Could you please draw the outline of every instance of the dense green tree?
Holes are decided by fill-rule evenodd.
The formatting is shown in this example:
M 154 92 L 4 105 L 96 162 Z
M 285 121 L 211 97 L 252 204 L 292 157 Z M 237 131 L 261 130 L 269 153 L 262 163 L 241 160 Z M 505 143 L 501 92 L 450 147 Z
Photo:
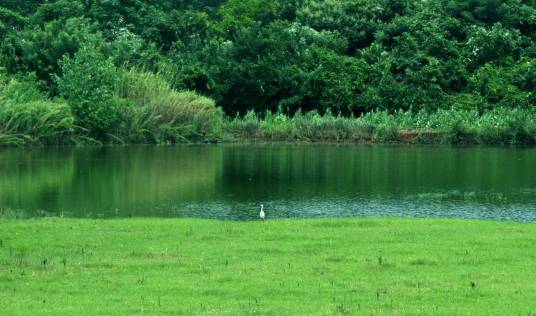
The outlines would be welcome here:
M 374 34 L 378 31 L 380 23 L 388 21 L 393 18 L 396 14 L 401 14 L 405 9 L 404 1 L 394 1 L 386 0 L 382 1 L 354 0 L 306 0 L 302 6 L 297 10 L 297 19 L 303 24 L 318 30 L 326 30 L 337 31 L 347 39 L 349 43 L 348 49 L 350 54 L 354 54 L 355 50 L 369 46 L 374 40 Z
M 47 22 L 58 20 L 64 20 L 69 18 L 82 17 L 84 16 L 84 7 L 81 1 L 63 0 L 58 0 L 58 1 L 49 3 L 45 3 L 38 7 L 36 11 L 31 18 L 31 23 L 37 25 L 41 25 Z
M 276 0 L 252 0 L 248 1 L 238 0 L 228 0 L 220 7 L 219 12 L 222 19 L 217 28 L 224 33 L 233 35 L 236 31 L 241 29 L 259 25 L 265 25 L 274 20 L 276 16 L 276 12 L 277 4 Z
M 2 7 L 16 11 L 26 15 L 31 13 L 35 11 L 39 6 L 41 4 L 46 2 L 46 0 L 22 0 L 24 1 L 18 0 L 0 0 L 0 7 Z
M 0 68 L 9 76 L 26 78 L 32 72 L 46 94 L 53 96 L 58 94 L 57 82 L 52 78 L 65 76 L 58 61 L 76 56 L 82 46 L 94 47 L 99 58 L 120 68 L 140 68 L 159 73 L 177 89 L 191 89 L 213 98 L 228 114 L 245 113 L 249 110 L 295 112 L 299 110 L 355 114 L 381 109 L 390 111 L 423 109 L 432 110 L 455 107 L 484 110 L 497 107 L 533 106 L 535 102 L 536 16 L 536 0 L 449 0 L 427 1 L 387 0 L 211 0 L 38 0 L 26 1 L 0 0 Z
M 504 28 L 499 22 L 488 29 L 481 27 L 472 27 L 466 45 L 468 65 L 470 69 L 476 69 L 489 62 L 494 62 L 502 65 L 516 61 L 520 58 L 521 52 L 521 39 L 518 31 Z
M 1 47 L 2 51 L 1 60 L 10 72 L 34 72 L 39 79 L 51 85 L 54 77 L 60 71 L 58 62 L 66 55 L 71 56 L 76 53 L 82 44 L 89 43 L 96 43 L 100 41 L 98 34 L 91 33 L 89 25 L 85 19 L 81 18 L 70 18 L 65 20 L 56 20 L 37 26 L 29 26 L 18 32 L 10 33 L 2 43 Z
M 0 7 L 0 33 L 1 39 L 10 32 L 14 32 L 18 30 L 23 27 L 26 23 L 26 19 L 19 14 L 13 11 L 6 8 Z

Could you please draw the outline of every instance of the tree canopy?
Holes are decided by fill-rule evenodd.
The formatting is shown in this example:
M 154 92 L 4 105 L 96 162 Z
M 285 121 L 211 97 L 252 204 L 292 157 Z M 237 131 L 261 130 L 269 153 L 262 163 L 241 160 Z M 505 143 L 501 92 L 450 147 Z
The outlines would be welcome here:
M 356 115 L 373 110 L 434 110 L 452 107 L 482 111 L 498 107 L 526 107 L 536 104 L 536 0 L 447 0 L 425 1 L 389 0 L 101 0 L 38 0 L 28 1 L 0 0 L 0 73 L 19 79 L 32 77 L 43 92 L 52 97 L 78 98 L 88 96 L 81 104 L 93 104 L 96 112 L 104 100 L 101 94 L 109 90 L 117 69 L 141 69 L 160 74 L 177 90 L 192 90 L 210 97 L 230 115 L 243 114 L 249 110 L 293 113 L 299 110 L 313 110 Z M 73 85 L 72 80 L 83 82 L 96 91 L 89 92 Z M 80 108 L 80 115 L 89 119 L 93 110 Z M 95 122 L 96 129 L 113 122 Z

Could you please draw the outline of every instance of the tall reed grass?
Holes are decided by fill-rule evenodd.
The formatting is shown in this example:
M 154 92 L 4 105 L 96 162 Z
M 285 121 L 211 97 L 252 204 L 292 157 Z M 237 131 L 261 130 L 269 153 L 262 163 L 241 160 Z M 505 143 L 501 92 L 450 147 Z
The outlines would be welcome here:
M 344 142 L 409 143 L 477 144 L 502 144 L 506 145 L 527 144 L 536 144 L 536 110 L 529 108 L 525 109 L 517 108 L 497 108 L 481 114 L 476 111 L 451 109 L 432 112 L 423 111 L 415 112 L 401 112 L 389 113 L 385 111 L 370 112 L 358 117 L 351 117 L 335 116 L 329 111 L 323 115 L 313 111 L 305 114 L 299 112 L 291 117 L 281 114 L 266 113 L 262 116 L 250 111 L 242 118 L 227 119 L 224 130 L 227 139 L 236 140 L 263 141 Z
M 40 145 L 66 143 L 71 141 L 75 129 L 74 120 L 69 107 L 66 103 L 59 101 L 53 101 L 49 100 L 31 83 L 12 80 L 10 82 L 0 85 L 0 145 Z
M 131 70 L 124 73 L 116 89 L 116 96 L 126 100 L 131 104 L 123 114 L 124 130 L 123 136 L 129 142 L 144 142 L 171 143 L 195 141 L 204 141 L 216 139 L 220 136 L 223 120 L 223 111 L 216 107 L 212 99 L 200 96 L 193 92 L 178 92 L 171 88 L 167 81 L 157 74 L 135 70 Z

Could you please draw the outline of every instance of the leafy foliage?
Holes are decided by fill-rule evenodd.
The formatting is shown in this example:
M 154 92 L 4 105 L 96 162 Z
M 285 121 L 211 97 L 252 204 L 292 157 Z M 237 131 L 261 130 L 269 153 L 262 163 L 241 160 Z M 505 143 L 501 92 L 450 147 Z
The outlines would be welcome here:
M 397 0 L 195 0 L 108 1 L 82 0 L 18 1 L 0 0 L 0 66 L 9 78 L 24 79 L 31 73 L 37 80 L 33 83 L 50 98 L 63 97 L 70 105 L 78 125 L 99 141 L 125 134 L 117 129 L 127 111 L 144 118 L 153 106 L 137 106 L 129 94 L 117 95 L 114 82 L 124 73 L 158 73 L 156 81 L 162 80 L 169 84 L 165 93 L 173 103 L 180 91 L 191 90 L 213 99 L 216 106 L 201 107 L 211 110 L 220 106 L 230 116 L 243 116 L 253 109 L 257 113 L 283 113 L 293 117 L 295 113 L 315 111 L 319 116 L 329 112 L 346 116 L 382 111 L 386 113 L 455 110 L 475 111 L 480 115 L 503 108 L 527 108 L 535 106 L 536 14 L 536 0 L 401 1 Z M 196 138 L 197 133 L 175 131 L 170 134 Z M 162 98 L 152 95 L 157 103 L 163 103 Z
M 40 80 L 45 81 L 48 85 L 49 89 L 53 90 L 52 83 L 54 76 L 60 73 L 59 61 L 65 56 L 71 56 L 75 54 L 84 43 L 95 43 L 99 41 L 98 34 L 91 33 L 89 26 L 86 20 L 78 18 L 72 18 L 65 20 L 56 20 L 37 26 L 33 26 L 29 25 L 19 32 L 15 32 L 8 35 L 2 43 L 2 54 L 0 60 L 10 73 L 19 73 L 34 72 Z
M 62 70 L 62 76 L 57 78 L 58 88 L 60 95 L 67 99 L 71 107 L 74 116 L 79 126 L 86 130 L 93 136 L 100 138 L 105 138 L 106 133 L 114 129 L 117 122 L 117 117 L 120 104 L 113 99 L 113 92 L 119 78 L 117 70 L 111 60 L 106 58 L 93 47 L 89 46 L 84 46 L 71 58 L 66 57 L 59 62 Z

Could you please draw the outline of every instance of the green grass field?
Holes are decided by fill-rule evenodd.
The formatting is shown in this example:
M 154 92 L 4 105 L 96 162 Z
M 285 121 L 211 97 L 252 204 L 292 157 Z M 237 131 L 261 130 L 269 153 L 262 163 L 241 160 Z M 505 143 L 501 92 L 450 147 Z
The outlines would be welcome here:
M 452 315 L 457 314 L 536 315 L 536 225 L 504 222 L 426 219 L 361 219 L 288 220 L 260 222 L 229 222 L 188 219 L 77 220 L 73 219 L 0 220 L 0 309 L 3 315 L 67 315 L 71 314 L 100 315 L 251 315 L 272 315 L 395 314 Z

